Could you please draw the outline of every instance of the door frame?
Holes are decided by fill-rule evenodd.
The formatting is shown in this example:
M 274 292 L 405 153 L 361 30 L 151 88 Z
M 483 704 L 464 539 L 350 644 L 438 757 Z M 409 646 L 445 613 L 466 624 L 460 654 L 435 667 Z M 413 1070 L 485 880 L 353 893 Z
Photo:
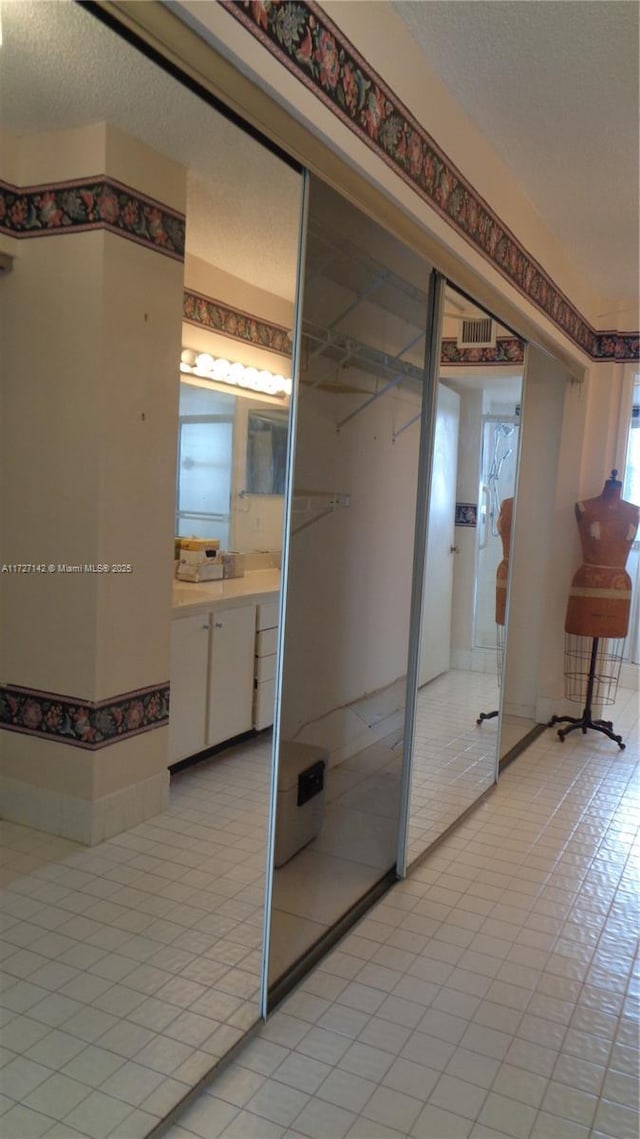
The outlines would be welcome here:
M 432 483 L 427 509 L 433 532 L 428 540 L 425 558 L 425 583 L 423 587 L 423 608 L 421 616 L 421 627 L 422 631 L 418 681 L 420 689 L 451 668 L 451 626 L 453 609 L 454 575 L 455 570 L 454 557 L 457 548 L 455 541 L 455 508 L 459 453 L 460 395 L 439 378 L 436 384 L 436 404 L 433 440 Z M 440 662 L 434 667 L 432 659 L 428 669 L 425 654 L 428 624 L 436 615 L 433 610 L 439 608 L 439 598 L 434 608 L 430 607 L 427 583 L 429 577 L 433 578 L 442 557 L 448 557 L 446 564 L 449 594 L 444 628 L 448 630 L 447 652 L 442 654 L 447 663 L 445 668 L 440 668 Z M 453 417 L 455 421 L 455 459 L 452 470 L 445 471 L 449 478 L 448 491 L 451 509 L 447 524 L 448 533 L 444 545 L 436 551 L 434 542 L 436 522 L 433 513 L 433 492 L 434 480 L 442 475 L 441 463 L 438 458 L 439 436 L 441 432 L 440 442 L 449 443 L 449 426 Z M 439 536 L 442 540 L 442 513 L 439 509 Z M 445 408 L 446 401 L 455 405 L 455 413 L 452 406 Z M 432 637 L 431 650 L 434 648 Z M 425 678 L 427 670 L 430 674 Z
M 408 656 L 406 675 L 406 696 L 403 747 L 401 792 L 396 869 L 399 878 L 405 878 L 407 871 L 407 865 L 410 801 L 417 701 L 420 668 L 423 600 L 428 532 L 428 506 L 431 490 L 433 467 L 433 442 L 435 434 L 437 401 L 442 333 L 444 317 L 444 299 L 447 280 L 438 270 L 432 269 L 430 276 L 427 309 L 426 348 L 420 430 L 419 462 L 415 520 Z

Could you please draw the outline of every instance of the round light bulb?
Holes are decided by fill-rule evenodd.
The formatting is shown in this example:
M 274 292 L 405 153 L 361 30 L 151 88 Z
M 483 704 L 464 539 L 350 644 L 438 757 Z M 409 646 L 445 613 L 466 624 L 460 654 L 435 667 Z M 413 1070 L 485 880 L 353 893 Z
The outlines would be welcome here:
M 243 365 L 239 363 L 235 363 L 230 366 L 228 378 L 232 383 L 240 384 L 245 370 Z
M 227 378 L 231 367 L 230 362 L 225 359 L 215 359 L 213 367 L 213 372 L 214 378 L 222 380 Z
M 213 368 L 214 360 L 210 354 L 206 353 L 202 353 L 197 356 L 197 365 L 200 370 L 208 372 Z
M 183 349 L 181 355 L 181 363 L 186 365 L 189 367 L 195 367 L 197 360 L 197 353 L 190 349 Z

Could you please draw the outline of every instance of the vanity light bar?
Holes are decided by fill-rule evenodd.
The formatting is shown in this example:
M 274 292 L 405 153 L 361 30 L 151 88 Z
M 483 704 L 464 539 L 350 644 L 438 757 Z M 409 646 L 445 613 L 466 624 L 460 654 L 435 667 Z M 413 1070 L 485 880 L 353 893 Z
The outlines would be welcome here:
M 240 387 L 269 395 L 283 398 L 291 395 L 292 380 L 281 375 L 231 362 L 225 359 L 212 357 L 209 353 L 198 353 L 190 349 L 183 349 L 181 356 L 180 371 L 213 381 Z

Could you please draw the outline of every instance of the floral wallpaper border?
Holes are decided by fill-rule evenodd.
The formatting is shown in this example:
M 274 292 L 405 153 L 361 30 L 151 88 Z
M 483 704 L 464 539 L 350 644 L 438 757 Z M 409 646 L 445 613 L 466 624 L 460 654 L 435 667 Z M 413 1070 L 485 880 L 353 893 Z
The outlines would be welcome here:
M 464 348 L 458 347 L 456 339 L 448 338 L 443 338 L 441 345 L 441 365 L 523 364 L 525 343 L 517 337 L 503 337 L 496 339 L 495 347 L 486 347 Z
M 292 352 L 292 344 L 290 332 L 286 328 L 271 323 L 199 293 L 184 289 L 183 319 L 187 322 L 214 332 L 290 357 Z
M 11 685 L 0 685 L 0 728 L 51 740 L 93 751 L 156 728 L 167 726 L 169 719 L 169 683 L 133 691 L 98 702 L 81 701 L 67 696 Z
M 294 75 L 488 261 L 498 272 L 573 341 L 579 348 L 594 359 L 632 360 L 640 357 L 639 333 L 598 332 L 583 316 L 456 167 L 396 95 L 314 0 L 220 0 L 220 4 L 268 49 Z
M 634 361 L 640 359 L 640 334 L 636 332 L 631 333 L 609 332 L 596 332 L 591 353 L 592 359 L 599 360 Z
M 218 300 L 190 290 L 184 290 L 183 319 L 188 323 L 290 357 L 292 349 L 291 335 L 283 326 L 276 325 L 232 307 Z M 521 364 L 524 360 L 524 341 L 516 337 L 499 337 L 494 348 L 458 348 L 456 339 L 446 338 L 442 339 L 441 356 L 441 365 L 458 365 Z
M 186 221 L 185 216 L 164 204 L 146 196 L 111 178 L 99 176 L 22 188 L 0 181 L 0 232 L 15 238 L 29 238 L 73 233 L 103 229 L 179 261 L 184 261 Z

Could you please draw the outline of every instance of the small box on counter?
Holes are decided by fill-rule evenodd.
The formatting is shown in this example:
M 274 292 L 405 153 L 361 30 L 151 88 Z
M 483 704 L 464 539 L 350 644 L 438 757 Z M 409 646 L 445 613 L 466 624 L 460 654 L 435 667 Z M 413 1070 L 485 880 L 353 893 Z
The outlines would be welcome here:
M 220 556 L 223 568 L 223 574 L 225 579 L 243 577 L 245 572 L 245 560 L 243 554 L 233 551 L 223 551 Z
M 223 565 L 219 553 L 220 542 L 216 539 L 190 539 L 182 538 L 177 541 L 179 559 L 176 571 L 176 577 L 180 580 L 194 582 L 202 582 L 223 579 Z
M 218 555 L 220 548 L 220 540 L 218 539 L 178 538 L 178 542 L 179 558 L 183 553 L 198 554 L 204 557 L 210 557 L 214 558 Z

